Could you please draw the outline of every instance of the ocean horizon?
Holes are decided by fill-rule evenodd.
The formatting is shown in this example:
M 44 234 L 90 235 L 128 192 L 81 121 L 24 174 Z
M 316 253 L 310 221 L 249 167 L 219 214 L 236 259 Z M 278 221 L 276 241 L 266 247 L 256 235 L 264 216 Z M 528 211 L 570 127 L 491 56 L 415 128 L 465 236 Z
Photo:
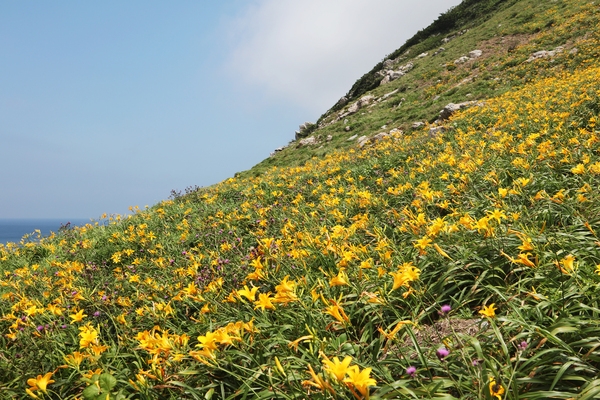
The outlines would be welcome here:
M 69 222 L 71 226 L 77 226 L 84 225 L 91 222 L 91 219 L 74 218 L 70 219 L 66 218 L 47 218 L 37 219 L 15 218 L 8 218 L 4 219 L 0 219 L 0 243 L 5 244 L 10 242 L 19 243 L 25 234 L 33 234 L 32 237 L 36 241 L 37 235 L 34 230 L 40 230 L 42 236 L 47 237 L 53 232 L 58 232 L 61 226 L 66 226 Z

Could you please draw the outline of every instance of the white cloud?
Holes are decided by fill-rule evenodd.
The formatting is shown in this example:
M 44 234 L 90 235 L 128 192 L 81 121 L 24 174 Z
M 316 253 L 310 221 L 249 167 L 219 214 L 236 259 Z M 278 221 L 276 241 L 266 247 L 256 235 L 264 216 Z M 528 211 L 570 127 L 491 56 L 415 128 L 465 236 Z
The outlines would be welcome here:
M 399 47 L 419 30 L 427 26 L 441 14 L 461 0 L 429 0 L 425 1 L 399 0 L 257 0 L 228 25 L 233 44 L 227 67 L 237 81 L 243 84 L 258 87 L 274 98 L 293 102 L 316 115 L 325 111 L 350 89 L 353 83 L 387 55 Z

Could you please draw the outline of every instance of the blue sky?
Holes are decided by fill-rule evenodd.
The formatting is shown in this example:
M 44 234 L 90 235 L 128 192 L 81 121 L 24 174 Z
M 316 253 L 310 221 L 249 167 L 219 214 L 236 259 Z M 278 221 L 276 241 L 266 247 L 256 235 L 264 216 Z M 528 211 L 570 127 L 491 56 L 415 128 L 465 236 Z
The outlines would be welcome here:
M 151 205 L 188 186 L 210 186 L 265 159 L 273 149 L 290 142 L 299 123 L 315 120 L 343 95 L 357 78 L 452 6 L 459 0 L 431 0 L 423 2 L 400 0 L 220 0 L 175 1 L 106 1 L 100 2 L 54 1 L 1 2 L 0 12 L 0 218 L 99 218 L 102 213 L 126 214 L 129 206 Z

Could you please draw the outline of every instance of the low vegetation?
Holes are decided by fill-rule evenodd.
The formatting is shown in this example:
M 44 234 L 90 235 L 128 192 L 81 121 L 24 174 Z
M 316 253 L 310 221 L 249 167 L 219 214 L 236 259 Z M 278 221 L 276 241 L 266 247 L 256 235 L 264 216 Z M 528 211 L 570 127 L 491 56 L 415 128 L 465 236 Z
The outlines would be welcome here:
M 82 227 L 66 228 L 47 238 L 26 237 L 19 243 L 0 246 L 0 393 L 2 398 L 95 399 L 276 399 L 421 399 L 591 399 L 600 396 L 600 132 L 596 123 L 600 109 L 600 43 L 596 30 L 600 6 L 586 1 L 544 2 L 545 11 L 526 18 L 519 28 L 538 32 L 512 32 L 514 48 L 456 68 L 479 77 L 468 85 L 469 93 L 481 89 L 480 104 L 456 113 L 435 134 L 426 126 L 393 133 L 378 142 L 359 148 L 339 131 L 340 121 L 320 128 L 312 134 L 336 136 L 317 158 L 312 149 L 290 147 L 256 169 L 209 188 L 191 190 L 146 209 L 133 208 L 131 217 L 108 216 Z M 411 73 L 431 78 L 390 82 L 389 89 L 418 83 L 420 90 L 407 89 L 402 110 L 424 117 L 436 106 L 427 99 L 450 92 L 464 77 L 425 59 Z M 380 102 L 372 112 L 351 116 L 364 135 L 379 132 L 374 127 L 387 117 L 403 128 L 400 113 Z M 508 18 L 512 10 L 508 6 L 455 40 L 457 58 L 461 38 L 478 38 L 492 46 L 501 39 L 479 37 L 495 18 Z M 532 52 L 566 46 L 554 56 L 527 61 Z M 389 88 L 379 87 L 370 92 L 379 97 Z

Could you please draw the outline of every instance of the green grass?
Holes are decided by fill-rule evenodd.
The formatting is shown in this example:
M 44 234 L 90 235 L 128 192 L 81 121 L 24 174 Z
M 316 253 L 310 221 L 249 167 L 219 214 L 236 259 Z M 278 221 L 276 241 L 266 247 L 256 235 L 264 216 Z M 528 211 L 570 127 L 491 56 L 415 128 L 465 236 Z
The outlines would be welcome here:
M 415 68 L 406 76 L 371 92 L 378 97 L 399 87 L 406 88 L 384 102 L 348 117 L 351 132 L 345 132 L 343 120 L 316 130 L 313 134 L 333 138 L 320 149 L 291 147 L 251 169 L 210 188 L 190 190 L 125 218 L 110 216 L 81 228 L 65 229 L 48 238 L 25 238 L 19 243 L 0 247 L 0 398 L 120 399 L 303 399 L 308 398 L 435 399 L 591 399 L 600 395 L 600 163 L 598 119 L 600 99 L 599 37 L 596 30 L 599 7 L 583 1 L 537 3 L 525 0 L 506 4 L 484 19 L 465 21 L 470 30 L 447 44 L 445 53 L 415 61 Z M 427 128 L 410 129 L 414 120 L 432 121 L 446 102 L 483 98 L 485 105 L 468 108 L 444 122 L 447 130 L 431 136 Z M 381 125 L 405 131 L 360 149 L 346 138 L 382 132 Z M 449 69 L 445 65 L 474 48 L 485 50 L 481 59 Z M 534 50 L 550 50 L 560 44 L 568 47 L 553 58 L 524 62 Z M 500 35 L 518 35 L 519 44 L 501 40 Z M 456 87 L 466 76 L 474 79 Z

